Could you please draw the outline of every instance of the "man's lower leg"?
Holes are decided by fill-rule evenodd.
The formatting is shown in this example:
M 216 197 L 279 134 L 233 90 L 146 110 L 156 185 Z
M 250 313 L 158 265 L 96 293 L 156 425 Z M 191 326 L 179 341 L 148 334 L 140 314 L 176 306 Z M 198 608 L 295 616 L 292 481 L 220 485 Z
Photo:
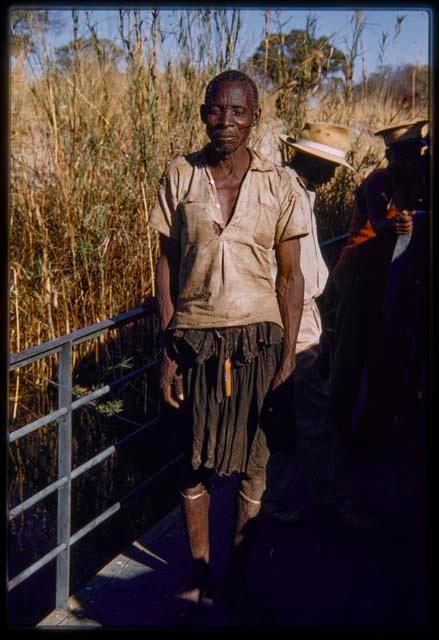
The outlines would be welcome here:
M 187 536 L 192 558 L 191 575 L 187 587 L 180 595 L 186 599 L 198 603 L 207 587 L 209 576 L 209 532 L 208 519 L 210 500 L 209 492 L 204 484 L 200 483 L 194 487 L 181 489 L 182 507 Z

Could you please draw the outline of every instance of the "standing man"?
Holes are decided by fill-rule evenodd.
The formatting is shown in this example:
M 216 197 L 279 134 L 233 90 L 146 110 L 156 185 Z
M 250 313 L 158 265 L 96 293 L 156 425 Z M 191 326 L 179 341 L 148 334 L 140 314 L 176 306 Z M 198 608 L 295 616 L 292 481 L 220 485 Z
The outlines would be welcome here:
M 373 171 L 357 189 L 348 240 L 334 269 L 333 275 L 339 298 L 337 313 L 336 344 L 331 380 L 331 411 L 346 441 L 352 440 L 353 411 L 358 398 L 363 370 L 367 373 L 367 394 L 363 411 L 359 419 L 355 436 L 364 445 L 381 445 L 384 431 L 393 423 L 397 390 L 394 377 L 390 372 L 385 338 L 383 313 L 387 275 L 397 237 L 412 234 L 414 211 L 428 209 L 428 188 L 422 161 L 427 119 L 398 124 L 375 133 L 384 140 L 388 167 Z
M 328 384 L 322 376 L 321 365 L 322 347 L 321 343 L 322 325 L 317 299 L 324 291 L 328 277 L 328 270 L 321 253 L 314 210 L 316 189 L 332 179 L 338 166 L 354 169 L 345 159 L 350 146 L 350 132 L 346 126 L 332 123 L 308 122 L 300 132 L 297 140 L 285 134 L 280 137 L 281 141 L 295 149 L 295 155 L 287 167 L 290 178 L 301 195 L 303 209 L 311 228 L 311 233 L 301 239 L 300 264 L 305 281 L 303 310 L 296 348 L 296 366 L 294 374 L 294 396 L 297 442 L 297 458 L 310 480 L 314 501 L 333 507 L 345 523 L 351 526 L 369 526 L 373 519 L 359 511 L 351 497 L 352 491 L 343 477 L 344 487 L 338 476 L 336 426 L 330 419 L 329 410 Z M 271 519 L 281 524 L 297 524 L 302 518 L 299 511 L 287 509 L 285 502 L 287 486 L 291 477 L 294 461 L 286 451 L 272 457 L 269 464 L 267 496 L 264 502 L 264 510 Z
M 295 367 L 295 351 L 303 300 L 303 277 L 300 270 L 300 238 L 310 231 L 301 208 L 301 201 L 287 173 L 246 146 L 250 130 L 261 118 L 256 85 L 247 75 L 237 71 L 225 71 L 209 82 L 200 114 L 210 141 L 202 150 L 174 160 L 161 180 L 157 203 L 151 214 L 150 225 L 160 232 L 161 254 L 157 269 L 157 288 L 163 344 L 162 389 L 165 401 L 181 412 L 187 403 L 190 415 L 185 466 L 181 486 L 182 505 L 192 558 L 192 573 L 189 583 L 180 595 L 181 602 L 198 605 L 208 584 L 209 572 L 209 479 L 213 474 L 224 475 L 238 473 L 241 478 L 231 566 L 231 589 L 243 588 L 245 564 L 248 553 L 248 534 L 259 511 L 264 488 L 270 430 L 280 425 L 263 417 L 278 414 L 277 396 L 284 396 Z M 276 253 L 278 275 L 275 283 L 271 272 L 273 247 Z

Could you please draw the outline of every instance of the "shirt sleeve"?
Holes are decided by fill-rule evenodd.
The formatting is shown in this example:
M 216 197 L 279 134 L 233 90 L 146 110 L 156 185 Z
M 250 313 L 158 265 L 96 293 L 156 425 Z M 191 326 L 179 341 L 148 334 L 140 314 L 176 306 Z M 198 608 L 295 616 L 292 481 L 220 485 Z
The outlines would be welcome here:
M 181 228 L 181 222 L 178 207 L 178 202 L 176 184 L 176 168 L 169 167 L 160 178 L 156 201 L 149 217 L 149 225 L 154 229 L 166 236 L 178 240 L 180 236 Z
M 275 244 L 294 238 L 304 237 L 310 233 L 310 222 L 307 218 L 302 204 L 302 200 L 301 196 L 293 182 L 294 176 L 288 172 L 284 167 L 278 170 L 280 174 L 279 193 L 280 215 L 276 226 L 275 237 Z

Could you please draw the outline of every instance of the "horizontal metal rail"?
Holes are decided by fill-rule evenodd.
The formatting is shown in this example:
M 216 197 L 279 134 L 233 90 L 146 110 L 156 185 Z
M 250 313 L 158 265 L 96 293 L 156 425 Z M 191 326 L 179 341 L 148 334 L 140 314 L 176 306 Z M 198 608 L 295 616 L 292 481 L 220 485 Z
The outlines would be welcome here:
M 105 459 L 114 454 L 116 450 L 124 446 L 131 440 L 137 437 L 144 431 L 150 428 L 159 421 L 159 417 L 156 417 L 140 427 L 140 428 L 129 434 L 120 440 L 78 467 L 72 470 L 71 474 L 71 478 L 74 479 L 95 466 Z
M 66 546 L 64 543 L 59 545 L 51 551 L 8 582 L 8 591 L 10 591 L 20 584 L 59 555 L 66 550 Z
M 70 537 L 69 546 L 71 546 L 118 511 L 120 510 L 123 505 L 159 477 L 163 475 L 183 459 L 183 454 L 180 454 L 150 477 L 143 482 L 125 496 L 118 502 L 113 505 Z M 66 550 L 67 544 L 60 544 L 36 562 L 16 576 L 8 581 L 8 591 L 12 591 L 17 586 Z
M 156 358 L 145 365 L 128 374 L 127 374 L 91 393 L 83 396 L 73 402 L 72 403 L 72 411 L 91 402 L 107 394 L 119 386 L 124 385 L 132 379 L 140 375 L 152 367 L 160 363 L 160 358 Z
M 153 313 L 155 308 L 155 299 L 151 299 L 144 307 L 139 307 L 116 316 L 70 333 L 55 339 L 36 346 L 15 354 L 11 354 L 9 360 L 9 369 L 10 371 L 58 352 L 62 346 L 69 342 L 75 345 L 100 335 L 109 329 L 116 328 L 133 321 L 138 320 L 145 316 Z
M 14 519 L 23 512 L 39 502 L 48 496 L 59 488 L 67 483 L 67 478 L 63 477 L 49 485 L 42 490 L 35 494 L 30 498 L 24 501 L 9 511 L 8 518 L 10 521 Z
M 121 509 L 123 505 L 143 490 L 156 479 L 164 474 L 182 460 L 184 454 L 181 454 L 159 470 L 149 478 L 136 487 L 119 501 L 113 505 L 95 519 L 91 521 L 80 530 L 73 535 L 70 540 L 70 544 L 72 545 L 91 531 L 97 526 L 106 520 L 112 515 Z
M 129 434 L 116 443 L 93 457 L 81 465 L 72 470 L 71 475 L 72 480 L 78 477 L 104 460 L 114 454 L 116 450 L 123 446 L 128 442 L 138 436 L 144 431 L 158 422 L 159 418 L 156 417 L 140 427 L 140 428 Z M 49 485 L 35 495 L 21 503 L 9 511 L 8 519 L 12 520 L 26 510 L 38 503 L 63 485 L 67 482 L 67 478 L 63 477 Z
M 81 529 L 74 534 L 70 539 L 70 546 L 74 544 L 79 540 L 113 515 L 121 509 L 121 503 L 117 502 L 97 517 L 91 521 Z
M 56 420 L 60 417 L 67 414 L 68 410 L 64 407 L 62 408 L 50 413 L 43 417 L 39 419 L 8 434 L 9 442 L 12 442 L 22 437 L 27 435 L 40 428 Z
M 133 378 L 140 375 L 150 368 L 158 364 L 161 359 L 157 358 L 136 370 L 90 393 L 85 395 L 71 403 L 71 412 L 107 394 L 112 390 L 128 382 Z M 67 408 L 63 407 L 13 432 L 8 435 L 10 443 L 50 423 L 67 414 Z
M 327 246 L 338 243 L 339 242 L 348 238 L 349 237 L 349 233 L 346 233 L 339 235 L 319 243 L 321 247 Z

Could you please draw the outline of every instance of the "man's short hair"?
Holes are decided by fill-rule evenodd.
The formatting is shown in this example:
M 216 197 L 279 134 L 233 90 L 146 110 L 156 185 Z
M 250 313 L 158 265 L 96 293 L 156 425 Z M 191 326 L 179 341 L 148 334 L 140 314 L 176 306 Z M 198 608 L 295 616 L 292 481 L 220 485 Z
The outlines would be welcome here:
M 259 104 L 258 91 L 256 84 L 249 76 L 242 72 L 237 70 L 227 70 L 217 75 L 208 83 L 205 94 L 205 105 L 209 102 L 211 96 L 221 83 L 226 82 L 241 82 L 247 86 L 250 92 L 254 109 L 257 109 Z

